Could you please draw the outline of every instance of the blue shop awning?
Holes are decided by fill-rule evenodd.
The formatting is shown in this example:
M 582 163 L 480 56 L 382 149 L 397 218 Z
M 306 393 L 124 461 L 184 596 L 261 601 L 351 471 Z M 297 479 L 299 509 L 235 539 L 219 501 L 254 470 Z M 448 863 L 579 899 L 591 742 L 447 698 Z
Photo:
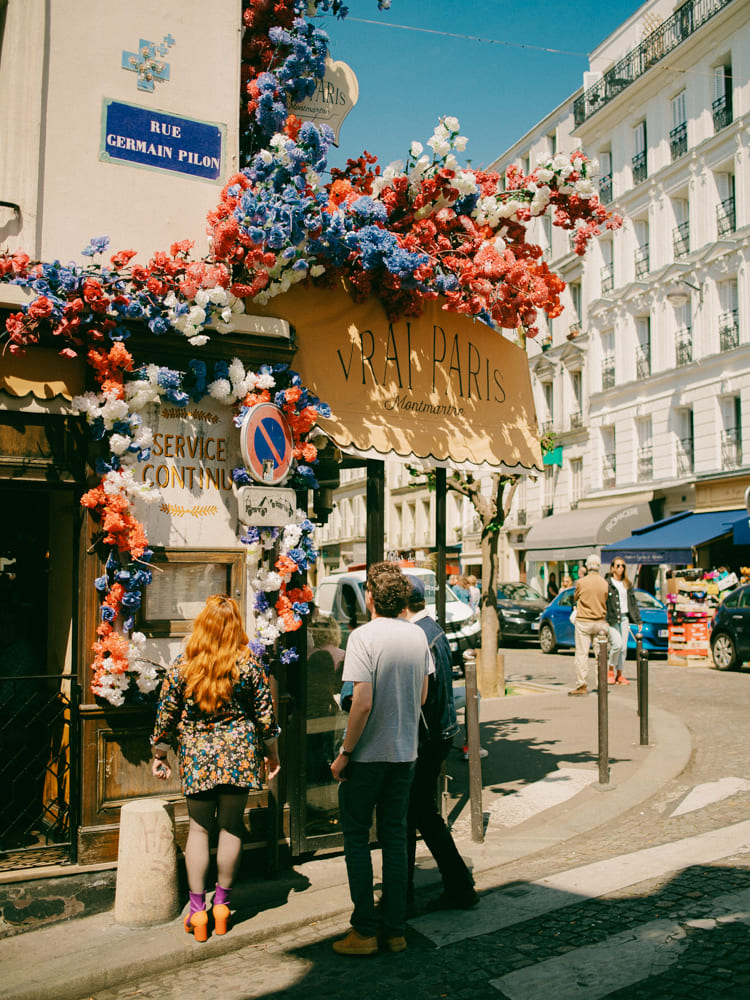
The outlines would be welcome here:
M 631 564 L 657 565 L 662 564 L 686 565 L 695 563 L 694 550 L 724 536 L 732 534 L 735 544 L 746 544 L 737 540 L 741 532 L 747 528 L 748 510 L 726 510 L 696 513 L 686 512 L 636 530 L 629 537 L 602 548 L 602 561 L 621 558 Z

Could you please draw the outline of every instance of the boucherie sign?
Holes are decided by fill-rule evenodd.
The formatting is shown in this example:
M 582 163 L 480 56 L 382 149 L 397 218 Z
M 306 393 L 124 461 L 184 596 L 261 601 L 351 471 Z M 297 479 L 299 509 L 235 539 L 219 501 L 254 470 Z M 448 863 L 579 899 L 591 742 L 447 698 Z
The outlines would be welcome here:
M 299 348 L 293 361 L 305 384 L 331 407 L 332 417 L 319 423 L 338 446 L 373 455 L 389 455 L 447 462 L 458 467 L 466 465 L 516 470 L 543 469 L 526 352 L 482 323 L 442 309 L 440 300 L 427 302 L 422 316 L 389 321 L 378 299 L 355 303 L 343 287 L 332 290 L 297 288 L 273 301 L 263 312 L 287 319 L 295 328 Z

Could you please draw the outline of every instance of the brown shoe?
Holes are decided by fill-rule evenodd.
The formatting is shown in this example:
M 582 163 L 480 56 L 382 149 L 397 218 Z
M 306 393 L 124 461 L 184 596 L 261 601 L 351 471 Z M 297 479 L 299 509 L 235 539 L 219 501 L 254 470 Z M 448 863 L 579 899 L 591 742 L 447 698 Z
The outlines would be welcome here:
M 406 939 L 402 936 L 394 936 L 392 937 L 382 937 L 380 940 L 380 947 L 384 950 L 394 953 L 403 952 L 407 947 Z
M 578 696 L 587 695 L 589 692 L 586 684 L 583 684 L 575 689 L 568 692 L 568 696 Z
M 332 947 L 335 952 L 342 955 L 363 956 L 376 954 L 378 950 L 378 941 L 376 936 L 364 936 L 360 934 L 352 928 L 346 937 L 334 942 Z

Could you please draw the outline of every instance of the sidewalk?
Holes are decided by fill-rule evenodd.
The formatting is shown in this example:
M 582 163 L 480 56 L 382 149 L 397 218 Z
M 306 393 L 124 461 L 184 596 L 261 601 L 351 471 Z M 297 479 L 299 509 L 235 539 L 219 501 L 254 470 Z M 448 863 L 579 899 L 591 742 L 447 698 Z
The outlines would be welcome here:
M 614 690 L 609 698 L 609 751 L 611 770 L 609 785 L 599 786 L 597 748 L 597 697 L 568 698 L 565 689 L 517 684 L 518 697 L 481 701 L 481 741 L 490 754 L 482 763 L 483 785 L 484 843 L 472 842 L 468 790 L 468 767 L 457 750 L 448 760 L 450 816 L 458 846 L 473 870 L 480 892 L 504 884 L 499 866 L 536 853 L 613 819 L 650 797 L 686 767 L 692 749 L 688 729 L 669 712 L 650 711 L 650 746 L 639 747 L 639 727 L 633 687 Z M 178 922 L 135 931 L 115 924 L 110 911 L 0 940 L 0 961 L 3 971 L 2 996 L 8 1000 L 77 1000 L 98 990 L 230 952 L 328 917 L 340 915 L 344 924 L 351 909 L 342 854 L 306 861 L 272 881 L 237 885 L 233 898 L 238 920 L 228 934 L 197 945 Z M 419 845 L 417 895 L 437 893 L 440 878 L 431 858 Z

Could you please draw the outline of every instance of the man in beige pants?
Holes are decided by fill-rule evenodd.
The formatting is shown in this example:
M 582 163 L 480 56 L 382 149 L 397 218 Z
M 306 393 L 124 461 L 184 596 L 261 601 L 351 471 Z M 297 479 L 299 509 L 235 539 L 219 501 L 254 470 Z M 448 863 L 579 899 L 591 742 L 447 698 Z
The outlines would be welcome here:
M 577 581 L 574 596 L 576 602 L 575 643 L 576 688 L 567 693 L 571 696 L 582 696 L 588 694 L 589 651 L 592 638 L 601 635 L 606 638 L 608 634 L 607 611 L 608 584 L 599 574 L 601 564 L 598 555 L 590 555 L 586 561 L 587 574 Z M 614 646 L 618 644 L 614 629 L 609 633 Z M 619 652 L 619 646 L 612 651 Z

